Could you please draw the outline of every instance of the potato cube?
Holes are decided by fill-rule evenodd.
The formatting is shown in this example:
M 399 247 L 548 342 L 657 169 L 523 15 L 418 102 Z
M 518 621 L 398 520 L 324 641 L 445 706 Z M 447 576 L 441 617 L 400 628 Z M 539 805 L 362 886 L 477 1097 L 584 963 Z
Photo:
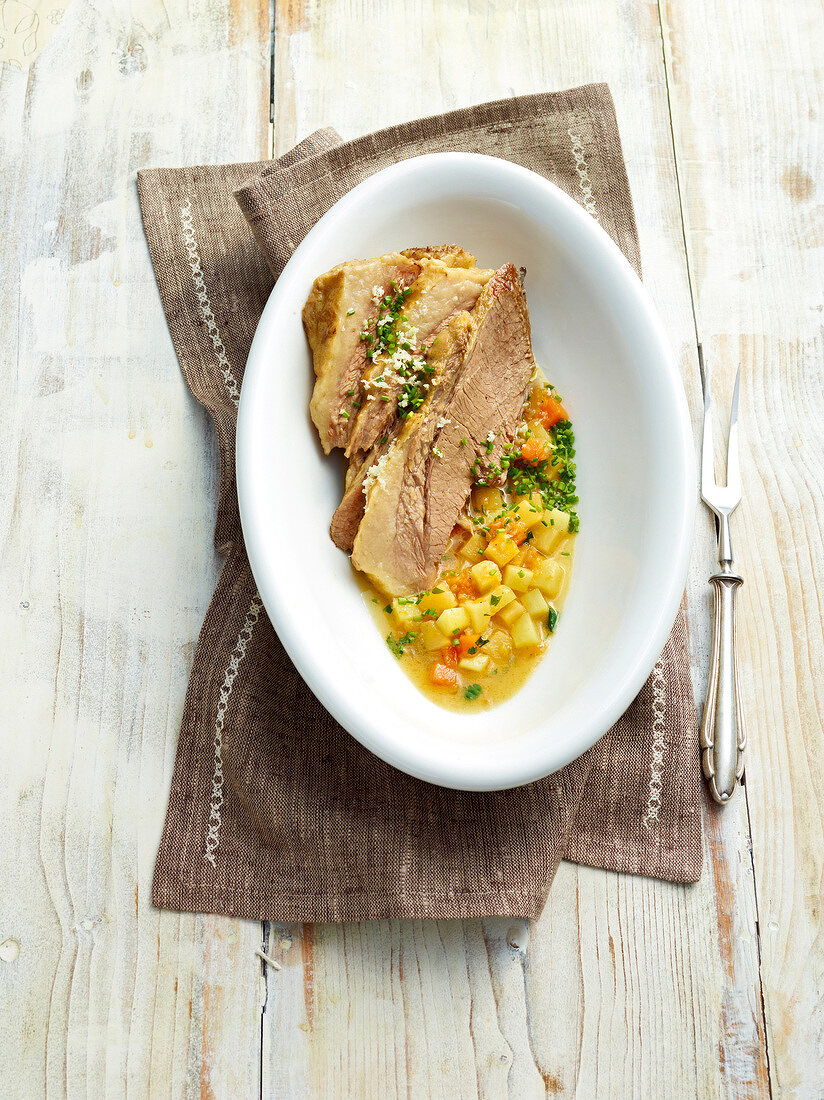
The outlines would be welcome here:
M 459 668 L 463 670 L 479 673 L 485 672 L 489 664 L 489 658 L 483 653 L 478 652 L 476 655 L 463 657 L 459 662 Z
M 528 426 L 531 437 L 536 439 L 542 447 L 547 450 L 552 450 L 552 440 L 549 434 L 540 421 L 536 420 L 528 422 Z
M 488 597 L 494 613 L 499 612 L 516 598 L 515 593 L 507 586 L 501 585 L 488 594 Z
M 466 541 L 458 552 L 460 557 L 468 561 L 477 562 L 483 555 L 486 545 L 486 539 L 479 533 L 475 531 Z
M 419 613 L 419 609 L 417 604 L 414 599 L 408 600 L 404 598 L 399 599 L 395 597 L 392 601 L 393 616 L 398 626 L 407 626 L 413 623 L 414 619 Z
M 512 642 L 508 633 L 498 629 L 494 629 L 491 633 L 486 646 L 484 648 L 484 653 L 493 661 L 506 661 L 510 658 L 512 650 Z
M 540 550 L 546 554 L 551 554 L 563 536 L 569 530 L 570 515 L 557 509 L 546 510 L 540 522 L 533 528 L 533 543 Z
M 434 621 L 425 621 L 421 624 L 420 633 L 421 639 L 426 649 L 432 651 L 444 648 L 446 641 L 443 634 Z
M 488 515 L 494 515 L 501 511 L 503 507 L 503 497 L 500 489 L 489 487 L 478 487 L 472 490 L 472 507 L 475 512 L 481 512 Z
M 534 569 L 532 580 L 532 586 L 541 591 L 547 599 L 553 599 L 560 591 L 564 577 L 563 567 L 556 561 L 551 559 L 546 559 Z
M 516 648 L 523 648 L 538 645 L 540 641 L 540 637 L 535 622 L 527 613 L 523 613 L 513 624 L 511 630 L 512 639 Z
M 417 607 L 418 613 L 423 615 L 435 613 L 439 614 L 446 609 L 455 607 L 457 603 L 455 596 L 445 585 L 436 585 L 434 589 L 424 594 L 420 603 Z
M 511 498 L 512 502 L 517 505 L 524 502 L 530 504 L 539 511 L 543 512 L 545 508 L 541 494 L 537 490 L 527 494 L 513 494 Z
M 451 607 L 443 611 L 437 620 L 437 625 L 444 636 L 450 639 L 453 634 L 468 627 L 470 622 L 468 613 L 464 607 Z
M 479 562 L 472 567 L 470 571 L 477 588 L 480 593 L 486 593 L 497 586 L 501 584 L 501 573 L 499 568 L 494 562 L 485 560 Z
M 492 615 L 492 610 L 491 603 L 488 597 L 466 602 L 463 606 L 468 613 L 473 631 L 480 633 L 484 631 L 490 620 Z
M 543 595 L 538 589 L 532 588 L 521 596 L 521 602 L 528 613 L 533 617 L 541 617 L 546 618 L 548 611 L 548 605 Z
M 498 612 L 497 618 L 507 626 L 509 627 L 521 616 L 525 613 L 523 606 L 517 599 L 511 602 L 502 610 Z
M 512 565 L 508 565 L 504 572 L 504 583 L 515 592 L 526 592 L 532 582 L 533 575 L 532 571 L 523 566 Z
M 501 568 L 502 568 L 518 554 L 518 546 L 510 537 L 500 532 L 488 545 L 485 552 L 485 557 L 494 562 Z
M 514 517 L 515 520 L 524 523 L 529 530 L 539 525 L 544 517 L 544 510 L 543 505 L 537 506 L 530 501 L 522 500 L 518 505 Z

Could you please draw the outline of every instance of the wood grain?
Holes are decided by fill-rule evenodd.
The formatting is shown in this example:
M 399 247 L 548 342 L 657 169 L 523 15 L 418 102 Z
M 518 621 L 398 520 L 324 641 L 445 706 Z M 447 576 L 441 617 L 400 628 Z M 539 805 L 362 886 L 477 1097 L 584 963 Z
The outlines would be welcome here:
M 262 157 L 269 135 L 268 6 L 260 0 L 74 2 L 28 75 L 0 67 L 2 321 L 6 411 L 0 492 L 0 629 L 8 656 L 0 942 L 0 1072 L 9 1095 L 126 1095 L 303 1096 L 821 1096 L 824 1058 L 822 623 L 817 581 L 822 574 L 822 255 L 821 10 L 819 0 L 665 0 L 545 4 L 539 0 L 276 0 L 274 145 L 281 152 L 318 125 L 334 125 L 346 138 L 395 121 L 510 94 L 609 80 L 616 104 L 635 203 L 647 284 L 672 337 L 696 424 L 701 410 L 694 341 L 702 339 L 722 407 L 741 362 L 744 503 L 733 523 L 737 560 L 747 583 L 741 599 L 742 681 L 750 735 L 746 798 L 705 813 L 705 877 L 689 889 L 562 865 L 541 921 L 394 922 L 312 927 L 270 926 L 267 945 L 285 969 L 261 979 L 258 924 L 156 912 L 147 901 L 192 650 L 213 585 L 214 445 L 181 381 L 155 291 L 133 186 L 137 167 Z M 708 661 L 711 522 L 699 512 L 688 594 L 695 688 L 702 699 Z
M 792 4 L 700 1 L 689 5 L 662 0 L 679 164 L 684 185 L 686 237 L 691 254 L 700 324 L 718 402 L 725 408 L 739 364 L 742 372 L 742 467 L 745 498 L 732 523 L 737 565 L 745 579 L 739 624 L 741 671 L 748 733 L 747 800 L 751 822 L 761 950 L 761 968 L 771 1082 L 775 1096 L 820 1097 L 824 1088 L 824 731 L 822 727 L 824 654 L 820 590 L 824 566 L 821 502 L 824 491 L 824 449 L 820 427 L 824 404 L 822 184 L 824 163 L 820 66 L 824 28 L 821 5 L 805 0 Z
M 754 889 L 745 801 L 741 798 L 721 816 L 708 813 L 705 878 L 695 888 L 680 888 L 562 865 L 543 916 L 530 932 L 492 921 L 445 932 L 438 926 L 393 925 L 314 929 L 311 943 L 299 929 L 291 929 L 285 969 L 271 987 L 264 1023 L 264 1090 L 266 1095 L 462 1095 L 475 1096 L 590 1095 L 763 1096 L 767 1089 Z M 701 410 L 695 331 L 675 167 L 660 17 L 655 4 L 448 3 L 336 0 L 277 8 L 275 44 L 275 149 L 280 153 L 317 126 L 332 125 L 346 138 L 396 121 L 502 96 L 607 80 L 614 94 L 636 208 L 647 285 L 663 317 L 680 362 L 694 422 Z M 708 577 L 712 571 L 711 524 L 701 513 L 688 592 L 696 689 L 703 697 L 709 649 Z M 315 995 L 311 1027 L 300 994 L 308 981 L 315 990 L 334 985 L 339 1001 Z M 403 80 L 397 80 L 395 52 L 369 48 L 369 42 L 403 43 Z
M 2 629 L 9 717 L 0 800 L 5 837 L 0 905 L 0 1062 L 4 1096 L 248 1095 L 259 1088 L 260 926 L 217 918 L 158 913 L 148 899 L 193 646 L 214 584 L 213 513 L 214 451 L 202 411 L 189 398 L 175 364 L 143 237 L 134 183 L 138 166 L 260 156 L 265 149 L 268 109 L 267 4 L 247 4 L 233 11 L 224 3 L 92 3 L 76 0 L 28 75 L 0 68 L 2 255 L 0 309 L 6 421 L 0 439 L 4 476 L 0 493 Z

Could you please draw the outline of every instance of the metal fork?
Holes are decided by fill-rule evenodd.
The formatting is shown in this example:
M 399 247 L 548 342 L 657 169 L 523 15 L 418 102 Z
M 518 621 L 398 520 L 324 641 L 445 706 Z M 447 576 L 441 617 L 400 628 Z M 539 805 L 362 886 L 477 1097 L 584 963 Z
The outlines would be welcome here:
M 701 497 L 717 517 L 718 541 L 718 560 L 722 571 L 709 578 L 715 593 L 714 624 L 710 676 L 701 729 L 702 765 L 714 800 L 722 804 L 728 802 L 744 772 L 743 752 L 746 740 L 739 699 L 736 664 L 734 612 L 736 592 L 744 580 L 732 570 L 733 559 L 729 518 L 742 499 L 738 451 L 738 417 L 740 366 L 736 377 L 730 418 L 726 486 L 720 486 L 715 480 L 710 379 L 705 369 L 701 344 L 698 348 L 704 395 L 704 415 L 702 457 Z

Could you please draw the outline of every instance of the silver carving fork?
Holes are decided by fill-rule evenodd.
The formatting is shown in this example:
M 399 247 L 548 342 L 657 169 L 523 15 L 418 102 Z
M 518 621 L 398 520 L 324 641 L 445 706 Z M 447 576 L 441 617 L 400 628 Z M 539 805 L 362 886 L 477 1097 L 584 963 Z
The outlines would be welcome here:
M 710 380 L 704 366 L 702 348 L 698 346 L 704 396 L 704 413 L 701 486 L 701 497 L 717 517 L 718 537 L 718 560 L 722 571 L 709 578 L 714 590 L 714 626 L 710 675 L 701 728 L 702 765 L 713 798 L 720 804 L 728 802 L 743 774 L 745 735 L 739 700 L 736 665 L 734 612 L 736 592 L 744 580 L 732 570 L 733 557 L 730 534 L 730 516 L 741 501 L 741 488 L 738 449 L 738 415 L 740 368 L 736 377 L 730 418 L 726 486 L 719 486 L 715 480 Z

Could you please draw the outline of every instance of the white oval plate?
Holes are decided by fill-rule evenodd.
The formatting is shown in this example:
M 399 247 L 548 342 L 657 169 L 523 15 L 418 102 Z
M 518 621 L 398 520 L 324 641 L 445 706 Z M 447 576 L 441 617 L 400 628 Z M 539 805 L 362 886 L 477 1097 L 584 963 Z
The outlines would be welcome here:
M 353 189 L 322 218 L 295 251 L 268 299 L 251 348 L 243 382 L 237 429 L 237 481 L 243 529 L 252 570 L 271 621 L 299 673 L 330 713 L 367 748 L 407 773 L 444 786 L 472 790 L 500 789 L 523 784 L 556 771 L 590 748 L 624 711 L 646 680 L 669 635 L 684 587 L 696 497 L 692 440 L 682 384 L 659 319 L 642 284 L 610 237 L 567 194 L 534 173 L 494 157 L 458 153 L 421 156 L 388 168 Z M 401 670 L 364 604 L 348 559 L 330 540 L 327 528 L 342 491 L 343 467 L 338 459 L 324 457 L 307 411 L 314 377 L 300 314 L 314 278 L 342 261 L 417 245 L 455 242 L 473 252 L 481 266 L 496 267 L 509 260 L 525 268 L 535 358 L 564 397 L 576 431 L 580 524 L 571 589 L 551 647 L 528 682 L 511 700 L 484 713 L 461 715 L 441 708 L 421 694 Z

